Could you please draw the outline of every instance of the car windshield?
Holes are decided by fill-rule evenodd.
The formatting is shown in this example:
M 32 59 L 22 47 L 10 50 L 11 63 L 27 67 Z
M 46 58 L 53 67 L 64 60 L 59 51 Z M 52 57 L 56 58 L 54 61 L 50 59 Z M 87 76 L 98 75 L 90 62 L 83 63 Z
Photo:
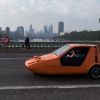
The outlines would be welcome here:
M 59 55 L 60 55 L 70 48 L 70 46 L 69 45 L 66 45 L 62 46 L 62 47 L 58 49 L 53 52 L 52 53 L 52 54 Z

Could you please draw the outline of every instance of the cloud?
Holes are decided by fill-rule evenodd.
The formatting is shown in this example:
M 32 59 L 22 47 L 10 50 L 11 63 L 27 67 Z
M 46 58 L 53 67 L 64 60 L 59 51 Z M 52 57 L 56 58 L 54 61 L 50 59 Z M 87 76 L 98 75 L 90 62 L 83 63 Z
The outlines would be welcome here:
M 46 24 L 53 24 L 56 28 L 56 32 L 57 30 L 57 22 L 61 20 L 65 22 L 66 29 L 65 29 L 66 31 L 71 30 L 75 30 L 73 29 L 80 30 L 85 26 L 89 28 L 89 29 L 99 29 L 99 26 L 98 21 L 97 21 L 100 16 L 100 11 L 99 13 L 100 5 L 100 1 L 98 0 L 0 0 L 0 26 L 15 25 L 17 26 L 22 24 L 27 26 L 30 24 L 35 24 L 36 26 L 40 26 Z M 95 25 L 95 28 L 94 27 Z

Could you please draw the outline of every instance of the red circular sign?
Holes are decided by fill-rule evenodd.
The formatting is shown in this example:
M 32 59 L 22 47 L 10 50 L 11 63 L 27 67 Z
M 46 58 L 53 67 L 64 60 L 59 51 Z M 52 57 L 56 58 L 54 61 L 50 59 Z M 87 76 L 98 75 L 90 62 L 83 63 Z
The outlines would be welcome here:
M 3 37 L 2 39 L 4 44 L 8 44 L 9 42 L 9 38 L 7 37 Z

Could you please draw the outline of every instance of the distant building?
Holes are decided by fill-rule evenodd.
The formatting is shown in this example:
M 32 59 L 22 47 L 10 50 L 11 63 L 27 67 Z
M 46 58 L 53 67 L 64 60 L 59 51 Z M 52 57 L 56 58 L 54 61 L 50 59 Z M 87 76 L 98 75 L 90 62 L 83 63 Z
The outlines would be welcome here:
M 52 23 L 49 27 L 49 33 L 52 34 L 53 34 L 53 27 Z
M 44 31 L 40 30 L 40 34 L 43 34 L 43 32 Z
M 35 37 L 35 33 L 33 28 L 31 24 L 30 27 L 28 34 L 28 36 L 31 40 L 32 39 Z
M 0 27 L 0 32 L 2 32 L 2 27 Z
M 64 21 L 63 23 L 62 21 L 58 23 L 58 34 L 61 34 L 59 33 L 64 32 Z
M 6 27 L 5 32 L 6 35 L 10 37 L 10 27 Z
M 44 34 L 48 34 L 48 30 L 47 26 L 44 26 Z
M 28 31 L 25 32 L 25 37 L 28 36 Z
M 15 31 L 10 31 L 10 37 L 11 35 L 10 39 L 12 40 L 16 40 L 16 35 Z
M 16 32 L 16 38 L 21 39 L 25 38 L 24 37 L 24 27 L 22 26 L 18 26 Z
M 0 27 L 0 39 L 2 36 L 2 27 Z

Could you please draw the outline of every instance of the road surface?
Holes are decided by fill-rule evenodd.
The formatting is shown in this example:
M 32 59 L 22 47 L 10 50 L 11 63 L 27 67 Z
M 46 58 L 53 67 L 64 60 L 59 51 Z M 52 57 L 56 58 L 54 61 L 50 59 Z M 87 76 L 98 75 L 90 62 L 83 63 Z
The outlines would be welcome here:
M 94 80 L 90 78 L 86 75 L 76 75 L 58 76 L 37 76 L 35 75 L 31 72 L 26 69 L 24 65 L 25 60 L 29 58 L 34 55 L 28 54 L 0 54 L 0 100 L 100 100 L 100 80 Z

